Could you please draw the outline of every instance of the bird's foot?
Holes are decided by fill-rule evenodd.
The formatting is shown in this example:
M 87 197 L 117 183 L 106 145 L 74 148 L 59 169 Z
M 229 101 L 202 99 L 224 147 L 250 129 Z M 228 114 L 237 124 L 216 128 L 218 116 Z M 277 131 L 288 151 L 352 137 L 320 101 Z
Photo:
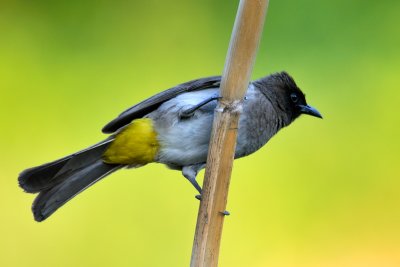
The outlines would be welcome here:
M 230 212 L 226 210 L 225 210 L 221 212 L 220 211 L 221 215 L 225 216 L 229 216 L 230 214 Z M 201 194 L 197 195 L 194 197 L 200 201 L 202 200 L 202 198 Z
M 212 101 L 217 100 L 221 98 L 219 95 L 214 95 L 204 100 L 197 104 L 185 109 L 182 109 L 179 113 L 179 118 L 182 119 L 186 119 L 190 118 L 194 115 L 196 110 L 197 110 L 208 103 Z
M 230 212 L 229 212 L 225 210 L 226 211 L 220 212 L 220 213 L 225 216 L 229 216 L 230 214 Z
M 187 119 L 193 117 L 193 116 L 195 112 L 195 110 L 190 109 L 188 110 L 184 110 L 179 112 L 179 118 L 182 119 Z

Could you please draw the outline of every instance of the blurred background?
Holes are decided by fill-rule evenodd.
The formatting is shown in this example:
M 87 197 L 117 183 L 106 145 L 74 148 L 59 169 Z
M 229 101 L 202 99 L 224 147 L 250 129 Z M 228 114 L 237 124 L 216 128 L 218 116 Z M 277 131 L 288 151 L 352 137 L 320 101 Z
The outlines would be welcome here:
M 148 267 L 189 265 L 192 244 L 199 202 L 194 197 L 196 192 L 180 173 L 156 164 L 133 170 L 123 170 L 100 182 L 74 199 L 43 223 L 36 223 L 30 211 L 33 195 L 23 193 L 17 185 L 17 176 L 23 169 L 50 161 L 88 146 L 104 138 L 100 129 L 124 109 L 160 91 L 185 81 L 222 72 L 238 1 L 41 1 L 3 0 L 0 4 L 0 112 L 1 119 L 0 146 L 0 266 L 133 266 Z M 282 131 L 257 153 L 235 162 L 227 209 L 233 214 L 225 220 L 219 266 L 292 267 L 304 266 L 385 267 L 400 266 L 400 177 L 399 156 L 400 146 L 399 91 L 400 2 L 395 0 L 369 1 L 354 0 L 322 1 L 273 0 L 270 4 L 263 37 L 253 74 L 253 79 L 282 70 L 288 71 L 307 95 L 308 103 L 321 110 L 324 121 L 304 116 Z

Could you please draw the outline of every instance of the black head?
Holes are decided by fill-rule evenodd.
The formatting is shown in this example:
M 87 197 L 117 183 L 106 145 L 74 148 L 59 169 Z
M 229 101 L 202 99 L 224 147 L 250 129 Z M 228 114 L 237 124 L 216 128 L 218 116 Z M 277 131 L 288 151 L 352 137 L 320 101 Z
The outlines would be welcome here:
M 305 96 L 302 92 L 297 86 L 293 79 L 288 73 L 284 72 L 279 72 L 281 73 L 276 73 L 263 78 L 256 81 L 254 83 L 263 93 L 271 102 L 277 108 L 285 113 L 291 121 L 292 121 L 298 117 L 302 114 L 305 114 L 317 117 L 322 118 L 322 115 L 314 108 L 308 105 L 306 101 Z

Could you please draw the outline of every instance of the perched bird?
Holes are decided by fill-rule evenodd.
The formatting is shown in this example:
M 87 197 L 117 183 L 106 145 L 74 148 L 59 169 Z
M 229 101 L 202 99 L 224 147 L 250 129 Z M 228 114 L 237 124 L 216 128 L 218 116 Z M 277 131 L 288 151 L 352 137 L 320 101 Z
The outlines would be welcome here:
M 219 97 L 220 75 L 195 80 L 184 83 L 155 95 L 126 110 L 104 127 L 102 131 L 111 135 L 104 140 L 88 148 L 52 162 L 25 170 L 19 176 L 19 184 L 27 193 L 39 193 L 31 206 L 36 221 L 43 221 L 69 200 L 88 187 L 113 172 L 125 167 L 139 167 L 153 162 L 162 163 L 173 169 L 181 170 L 183 174 L 201 194 L 201 188 L 196 181 L 196 174 L 205 167 L 207 156 L 214 112 Z M 253 153 L 267 143 L 270 138 L 282 128 L 287 126 L 303 113 L 322 118 L 321 114 L 306 103 L 305 97 L 292 78 L 285 71 L 264 77 L 249 84 L 243 103 L 243 111 L 240 117 L 235 158 L 239 158 Z

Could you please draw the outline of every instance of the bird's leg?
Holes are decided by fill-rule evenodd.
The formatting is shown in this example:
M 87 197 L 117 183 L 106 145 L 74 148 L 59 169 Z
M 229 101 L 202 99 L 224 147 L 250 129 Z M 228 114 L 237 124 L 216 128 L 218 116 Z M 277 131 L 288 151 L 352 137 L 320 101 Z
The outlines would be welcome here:
M 200 164 L 197 164 L 193 165 L 185 166 L 182 168 L 182 172 L 183 176 L 189 180 L 189 181 L 196 189 L 196 190 L 201 194 L 196 196 L 197 199 L 201 199 L 201 197 L 202 189 L 198 183 L 197 184 L 196 177 L 198 172 L 205 167 L 205 164 L 203 163 Z
M 216 100 L 220 98 L 220 96 L 216 95 L 206 99 L 195 105 L 188 107 L 190 108 L 182 109 L 179 113 L 180 120 L 181 119 L 189 118 L 193 116 L 195 111 L 201 107 L 212 101 Z
M 204 163 L 200 163 L 202 164 L 197 164 L 193 165 L 185 166 L 182 168 L 182 172 L 183 176 L 189 180 L 190 182 L 196 189 L 200 194 L 195 196 L 196 199 L 201 200 L 202 198 L 202 189 L 196 180 L 196 177 L 198 173 L 201 169 L 205 168 L 206 164 Z M 226 216 L 230 215 L 230 212 L 225 210 L 220 212 L 222 214 L 220 215 Z

